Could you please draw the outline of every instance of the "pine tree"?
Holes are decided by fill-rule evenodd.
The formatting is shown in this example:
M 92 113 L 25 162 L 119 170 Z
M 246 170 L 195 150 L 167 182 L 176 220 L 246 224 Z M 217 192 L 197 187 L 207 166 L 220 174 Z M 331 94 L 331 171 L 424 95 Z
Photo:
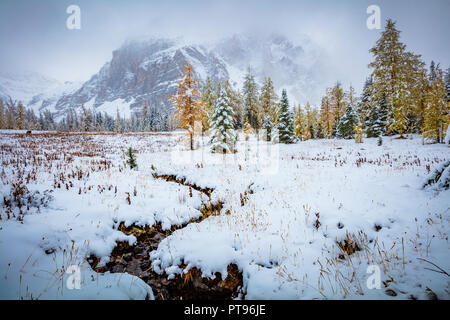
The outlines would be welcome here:
M 122 131 L 121 120 L 119 110 L 117 107 L 115 122 L 115 132 L 120 132 Z
M 278 98 L 272 81 L 270 77 L 264 78 L 264 82 L 261 88 L 261 93 L 259 98 L 259 102 L 261 111 L 261 116 L 265 121 L 265 117 L 268 116 L 270 117 L 270 123 L 275 124 L 277 117 L 277 102 Z
M 126 162 L 130 167 L 130 169 L 134 169 L 137 168 L 136 158 L 133 150 L 130 146 L 127 151 L 127 156 L 128 158 Z
M 291 113 L 289 109 L 289 104 L 286 91 L 283 88 L 280 104 L 279 114 L 277 122 L 277 127 L 279 138 L 280 143 L 293 143 L 295 136 L 293 126 L 293 118 Z
M 244 113 L 242 97 L 239 91 L 234 89 L 227 79 L 224 84 L 224 87 L 233 110 L 234 115 L 233 118 L 233 124 L 235 129 L 240 129 L 243 125 Z
M 373 137 L 378 137 L 382 135 L 386 134 L 387 121 L 388 113 L 388 109 L 386 97 L 384 94 L 377 103 L 373 103 L 373 105 L 370 110 L 366 121 L 365 130 L 366 134 L 368 138 Z
M 273 125 L 270 119 L 270 117 L 271 116 L 267 115 L 264 120 L 264 121 L 262 129 L 263 129 L 265 133 L 265 137 L 264 137 L 266 141 L 271 141 L 271 137 Z
M 449 106 L 446 100 L 446 95 L 445 84 L 443 78 L 443 74 L 438 64 L 435 68 L 434 73 L 430 72 L 429 79 L 430 83 L 429 90 L 427 94 L 423 133 L 424 138 L 434 142 L 442 142 L 444 138 L 446 117 L 450 111 Z
M 216 104 L 217 97 L 217 93 L 215 89 L 212 81 L 209 75 L 206 80 L 205 84 L 202 89 L 201 97 L 205 112 L 204 113 L 201 121 L 202 125 L 202 132 L 204 132 L 210 128 L 210 120 L 214 112 L 214 107 Z
M 236 137 L 233 125 L 233 110 L 227 94 L 222 85 L 220 90 L 211 120 L 211 126 L 212 130 L 210 142 L 211 146 L 211 151 L 214 153 L 235 153 Z
M 340 138 L 348 139 L 352 139 L 354 135 L 354 129 L 357 122 L 356 114 L 355 113 L 352 104 L 348 103 L 346 107 L 346 109 L 345 114 L 341 117 L 339 121 L 337 130 L 338 134 L 337 136 Z
M 373 97 L 373 82 L 371 77 L 370 77 L 368 78 L 367 78 L 364 84 L 362 93 L 360 99 L 356 108 L 358 119 L 364 125 L 366 122 L 368 118 L 371 108 L 372 110 L 374 98 Z
M 194 77 L 192 65 L 188 63 L 185 67 L 185 72 L 181 80 L 179 81 L 178 86 L 177 94 L 168 98 L 174 103 L 174 105 L 176 112 L 176 117 L 181 127 L 185 128 L 188 132 L 190 140 L 190 149 L 194 150 L 194 138 L 195 122 L 202 120 L 205 114 L 205 111 L 201 100 L 201 96 L 198 88 L 199 86 L 199 80 Z
M 259 114 L 258 91 L 258 87 L 255 80 L 254 76 L 251 71 L 251 68 L 249 67 L 244 79 L 242 95 L 243 95 L 243 100 L 245 113 L 245 117 L 253 128 L 258 129 L 260 125 L 259 122 Z

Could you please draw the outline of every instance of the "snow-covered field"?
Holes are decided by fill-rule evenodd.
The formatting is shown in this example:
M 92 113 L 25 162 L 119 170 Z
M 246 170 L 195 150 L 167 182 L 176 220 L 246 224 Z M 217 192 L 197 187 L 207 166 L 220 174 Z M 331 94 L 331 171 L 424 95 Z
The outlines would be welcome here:
M 450 271 L 449 244 L 448 240 L 450 191 L 422 187 L 429 173 L 449 159 L 449 148 L 445 145 L 422 145 L 419 135 L 405 140 L 384 137 L 382 146 L 377 146 L 377 139 L 365 139 L 363 144 L 355 144 L 353 140 L 311 140 L 291 145 L 265 143 L 252 138 L 248 141 L 240 139 L 237 153 L 230 155 L 211 154 L 207 145 L 200 140 L 197 150 L 187 152 L 183 134 L 67 134 L 49 133 L 26 136 L 18 132 L 1 131 L 0 136 L 1 153 L 0 186 L 2 202 L 0 226 L 0 298 L 5 299 L 130 299 L 153 298 L 155 290 L 139 277 L 125 273 L 96 273 L 87 261 L 91 255 L 101 258 L 98 267 L 108 262 L 117 240 L 136 244 L 136 236 L 118 231 L 121 221 L 126 226 L 151 226 L 160 223 L 163 230 L 182 225 L 161 241 L 149 256 L 153 271 L 172 278 L 195 267 L 201 270 L 203 277 L 213 277 L 218 271 L 225 280 L 229 264 L 236 264 L 242 273 L 243 284 L 239 289 L 238 298 L 253 299 L 449 299 L 449 276 L 438 270 Z M 209 203 L 224 203 L 220 213 L 200 220 L 202 205 Z M 130 146 L 136 150 L 138 170 L 130 170 L 126 164 L 125 150 Z M 78 270 L 81 280 L 79 290 L 70 286 Z M 380 270 L 380 289 L 367 287 L 367 281 L 376 287 L 376 270 Z M 176 176 L 183 184 L 158 178 L 156 176 Z M 213 190 L 210 198 L 202 190 Z

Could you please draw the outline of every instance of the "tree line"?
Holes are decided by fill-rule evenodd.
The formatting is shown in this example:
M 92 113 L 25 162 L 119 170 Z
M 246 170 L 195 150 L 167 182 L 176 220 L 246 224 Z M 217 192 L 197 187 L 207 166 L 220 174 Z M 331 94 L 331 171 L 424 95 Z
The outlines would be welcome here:
M 171 130 L 177 127 L 185 127 L 193 137 L 195 123 L 201 123 L 201 131 L 214 130 L 213 136 L 224 138 L 224 133 L 219 134 L 217 128 L 219 122 L 223 128 L 255 130 L 264 129 L 269 140 L 271 133 L 277 132 L 281 142 L 289 143 L 298 140 L 305 140 L 317 138 L 339 138 L 350 139 L 364 132 L 368 138 L 386 135 L 417 133 L 422 134 L 425 140 L 431 142 L 442 142 L 450 119 L 449 113 L 450 89 L 450 69 L 444 72 L 439 63 L 433 63 L 427 68 L 420 56 L 408 51 L 405 44 L 400 41 L 400 31 L 396 28 L 394 20 L 388 19 L 380 38 L 370 50 L 374 59 L 368 66 L 371 70 L 370 77 L 366 79 L 361 95 L 357 96 L 355 89 L 351 86 L 346 90 L 338 81 L 333 87 L 326 89 L 319 106 L 313 106 L 307 103 L 290 107 L 285 89 L 279 98 L 271 78 L 266 76 L 259 87 L 249 66 L 241 89 L 236 88 L 227 81 L 220 83 L 207 78 L 203 85 L 196 79 L 191 65 L 187 65 L 183 76 L 178 85 L 177 94 L 170 97 L 175 108 L 174 117 L 151 106 L 144 100 L 140 112 L 133 113 L 129 119 L 121 116 L 118 109 L 115 117 L 89 109 L 82 106 L 77 113 L 72 109 L 68 110 L 64 118 L 56 122 L 51 112 L 46 110 L 36 116 L 33 110 L 27 109 L 20 103 L 10 100 L 4 103 L 0 100 L 0 129 L 21 129 L 79 131 L 148 131 Z
M 308 101 L 303 107 L 299 104 L 291 110 L 285 89 L 279 99 L 270 76 L 266 77 L 260 89 L 249 67 L 241 90 L 234 89 L 228 81 L 214 84 L 208 78 L 200 93 L 189 95 L 198 82 L 192 79 L 192 66 L 187 65 L 185 77 L 180 81 L 177 96 L 172 97 L 179 123 L 191 133 L 191 147 L 195 121 L 201 121 L 203 130 L 213 129 L 212 139 L 226 152 L 232 150 L 224 144 L 226 129 L 242 129 L 246 131 L 264 129 L 269 141 L 271 132 L 276 131 L 280 142 L 287 143 L 315 138 L 334 138 L 353 139 L 361 143 L 364 132 L 367 137 L 378 137 L 397 134 L 401 138 L 410 133 L 422 134 L 426 142 L 443 142 L 450 119 L 450 68 L 445 73 L 440 66 L 432 61 L 428 71 L 420 56 L 408 51 L 405 44 L 400 41 L 400 31 L 396 28 L 394 20 L 388 19 L 380 38 L 370 50 L 374 60 L 367 66 L 372 70 L 370 76 L 365 82 L 359 98 L 351 85 L 346 91 L 339 81 L 332 87 L 327 89 L 321 100 L 320 106 L 312 107 Z M 192 102 L 196 102 L 196 107 L 192 108 Z M 228 137 L 232 142 L 236 137 Z M 189 78 L 190 84 L 184 83 Z

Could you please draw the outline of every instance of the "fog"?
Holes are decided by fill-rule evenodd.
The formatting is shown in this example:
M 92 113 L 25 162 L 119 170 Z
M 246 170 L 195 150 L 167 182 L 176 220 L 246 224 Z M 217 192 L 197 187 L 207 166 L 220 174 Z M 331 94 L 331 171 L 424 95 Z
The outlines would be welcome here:
M 380 5 L 382 26 L 388 17 L 396 20 L 403 41 L 411 51 L 421 54 L 427 64 L 433 59 L 447 69 L 450 65 L 448 33 L 450 26 L 450 1 L 374 1 L 357 0 L 287 1 L 210 1 L 176 1 L 62 0 L 23 1 L 1 0 L 0 5 L 0 41 L 2 45 L 0 52 L 0 71 L 14 72 L 27 70 L 36 71 L 59 80 L 84 81 L 97 72 L 104 63 L 111 59 L 111 53 L 127 39 L 145 36 L 180 36 L 198 41 L 210 41 L 236 33 L 281 33 L 292 39 L 304 33 L 326 53 L 329 75 L 323 84 L 323 90 L 338 80 L 346 84 L 353 84 L 359 91 L 369 71 L 367 65 L 371 59 L 369 51 L 383 30 L 369 30 L 366 26 L 366 8 L 373 4 Z M 72 4 L 78 5 L 81 10 L 81 30 L 69 30 L 66 26 L 67 15 L 66 8 Z

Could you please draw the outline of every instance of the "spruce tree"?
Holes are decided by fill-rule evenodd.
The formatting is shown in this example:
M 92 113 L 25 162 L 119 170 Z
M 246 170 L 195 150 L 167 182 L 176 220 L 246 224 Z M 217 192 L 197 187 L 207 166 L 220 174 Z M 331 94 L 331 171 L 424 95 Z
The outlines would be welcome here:
M 371 77 L 367 78 L 364 84 L 362 93 L 356 109 L 357 114 L 358 118 L 362 123 L 362 124 L 366 123 L 368 117 L 371 109 L 372 109 L 373 105 L 373 82 Z
M 378 102 L 373 104 L 370 110 L 366 121 L 365 128 L 366 134 L 368 138 L 373 137 L 377 137 L 385 134 L 386 132 L 387 121 L 388 111 L 386 96 L 384 94 Z
M 267 115 L 264 120 L 263 126 L 262 128 L 265 132 L 265 137 L 264 137 L 266 141 L 271 141 L 271 137 L 272 131 L 273 126 L 269 115 Z
M 126 162 L 130 167 L 130 169 L 134 169 L 137 168 L 136 158 L 133 150 L 130 146 L 127 151 L 127 156 L 128 158 Z
M 277 128 L 279 136 L 279 141 L 282 143 L 293 143 L 295 136 L 293 126 L 293 118 L 291 113 L 289 109 L 289 104 L 286 90 L 283 89 L 281 98 L 280 103 L 279 115 L 277 121 Z
M 237 138 L 234 131 L 233 122 L 233 111 L 225 89 L 221 87 L 211 120 L 211 140 L 210 138 L 211 150 L 214 153 L 234 153 Z
M 215 103 L 216 105 L 217 94 L 212 81 L 210 77 L 208 76 L 204 85 L 202 89 L 201 97 L 205 112 L 202 118 L 202 131 L 204 132 L 210 128 L 210 120 L 213 114 Z
M 352 139 L 354 135 L 354 130 L 356 123 L 357 119 L 352 104 L 348 103 L 346 107 L 346 110 L 344 114 L 340 119 L 338 125 L 337 132 L 337 136 L 340 138 L 348 139 Z

